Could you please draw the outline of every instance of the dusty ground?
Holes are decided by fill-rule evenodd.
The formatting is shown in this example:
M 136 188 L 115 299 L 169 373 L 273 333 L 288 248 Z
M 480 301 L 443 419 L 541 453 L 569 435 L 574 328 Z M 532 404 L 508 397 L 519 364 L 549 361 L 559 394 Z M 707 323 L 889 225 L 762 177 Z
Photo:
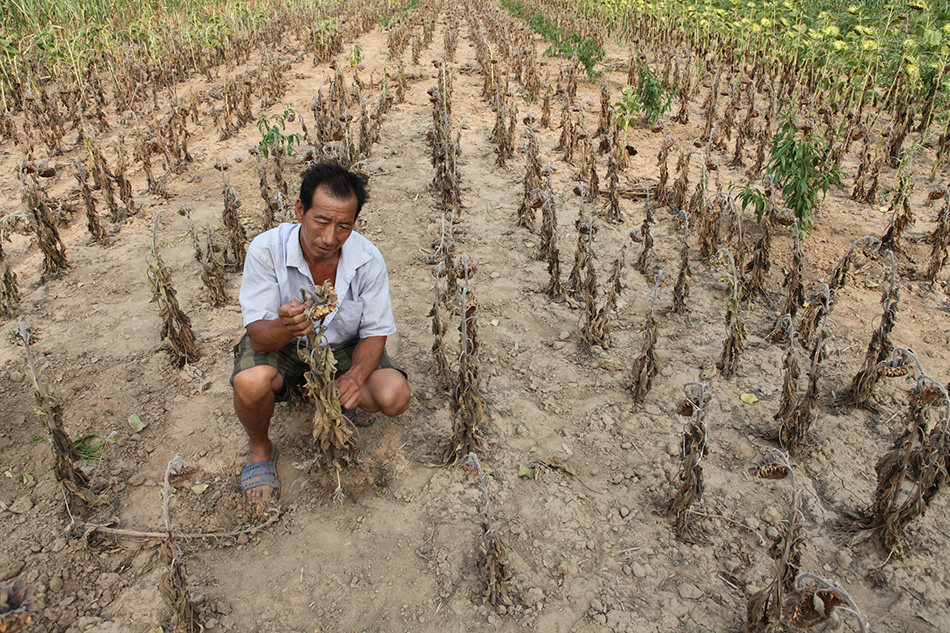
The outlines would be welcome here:
M 428 187 L 433 177 L 426 137 L 435 72 L 429 60 L 441 54 L 441 25 L 418 67 L 404 55 L 411 81 L 407 99 L 388 115 L 370 159 L 371 197 L 360 228 L 387 256 L 398 328 L 388 350 L 409 372 L 414 395 L 410 409 L 398 419 L 383 419 L 363 434 L 361 462 L 342 476 L 348 495 L 342 506 L 331 499 L 332 474 L 313 466 L 308 404 L 278 406 L 272 435 L 280 448 L 281 516 L 273 525 L 250 536 L 183 544 L 189 586 L 208 631 L 687 631 L 740 629 L 748 595 L 765 585 L 773 567 L 763 541 L 775 538 L 785 503 L 785 484 L 751 479 L 745 470 L 773 445 L 765 439 L 780 397 L 782 350 L 764 341 L 783 298 L 781 268 L 790 260 L 791 238 L 778 235 L 771 275 L 772 299 L 742 305 L 749 333 L 738 376 L 727 381 L 712 373 L 705 502 L 692 539 L 677 541 L 662 510 L 671 497 L 684 419 L 675 414 L 683 387 L 720 355 L 727 290 L 723 267 L 694 259 L 689 316 L 666 315 L 673 287 L 660 288 L 659 374 L 644 406 L 635 406 L 625 387 L 650 301 L 651 284 L 628 265 L 609 350 L 580 355 L 576 328 L 582 310 L 546 299 L 547 266 L 536 258 L 536 236 L 514 226 L 524 170 L 520 157 L 498 169 L 489 136 L 495 116 L 480 97 L 481 76 L 456 73 L 453 115 L 466 122 L 461 135 L 462 214 L 455 251 L 475 263 L 487 438 L 492 452 L 485 465 L 493 506 L 514 574 L 515 607 L 496 611 L 481 603 L 483 586 L 477 570 L 481 499 L 477 479 L 463 470 L 437 467 L 451 430 L 447 396 L 436 388 L 429 318 L 434 278 L 424 261 L 440 231 L 440 214 Z M 91 244 L 81 216 L 62 232 L 71 270 L 40 284 L 42 257 L 29 237 L 15 232 L 4 246 L 23 293 L 17 314 L 42 333 L 35 350 L 47 359 L 70 435 L 111 437 L 99 466 L 89 470 L 104 491 L 92 521 L 130 530 L 162 530 L 160 482 L 169 460 L 179 453 L 193 469 L 177 486 L 172 519 L 185 532 L 240 529 L 264 518 L 241 498 L 236 475 L 246 460 L 245 438 L 231 406 L 231 347 L 240 335 L 239 274 L 229 275 L 230 304 L 209 308 L 179 206 L 187 203 L 195 221 L 219 226 L 222 201 L 215 159 L 227 157 L 251 235 L 261 226 L 256 168 L 247 151 L 260 137 L 252 125 L 222 144 L 208 117 L 190 140 L 195 160 L 185 174 L 170 179 L 168 200 L 147 196 L 142 173 L 132 173 L 140 211 L 103 246 Z M 47 444 L 30 441 L 43 431 L 31 408 L 32 388 L 21 347 L 0 344 L 0 406 L 6 422 L 0 430 L 0 527 L 7 535 L 0 557 L 0 578 L 20 574 L 40 588 L 48 609 L 34 631 L 145 632 L 171 621 L 157 589 L 163 568 L 155 541 L 83 535 L 81 520 L 66 516 Z M 840 411 L 823 404 L 808 447 L 793 463 L 803 484 L 807 544 L 802 568 L 841 581 L 878 631 L 933 632 L 950 629 L 950 593 L 945 562 L 950 529 L 946 491 L 908 532 L 905 556 L 888 561 L 874 540 L 850 546 L 849 518 L 872 500 L 875 462 L 902 428 L 903 381 L 879 387 L 880 412 Z M 857 369 L 880 311 L 880 292 L 863 281 L 883 281 L 880 266 L 858 266 L 832 315 L 822 402 L 843 389 Z M 948 380 L 950 328 L 945 270 L 936 289 L 903 279 L 894 342 L 915 349 L 936 379 Z M 202 358 L 186 371 L 174 368 L 159 337 L 160 318 L 147 287 L 145 258 L 154 212 L 165 208 L 159 237 L 183 308 L 192 318 Z M 851 240 L 866 233 L 881 235 L 888 220 L 881 207 L 852 203 L 848 176 L 844 190 L 830 192 L 805 251 L 808 287 L 823 279 Z M 543 159 L 554 166 L 563 274 L 570 270 L 578 201 L 570 192 L 576 172 L 555 150 L 557 130 L 541 132 Z M 625 199 L 623 225 L 601 224 L 595 247 L 602 282 L 625 234 L 642 221 L 644 202 Z M 329 67 L 295 61 L 283 103 L 307 114 L 317 87 L 328 85 Z M 660 136 L 636 128 L 630 141 L 639 151 L 624 176 L 655 179 Z M 653 230 L 659 266 L 675 275 L 679 245 L 673 218 L 661 209 Z M 20 148 L 0 146 L 0 199 L 5 214 L 21 205 L 14 169 Z M 919 221 L 910 231 L 909 256 L 925 262 L 927 246 L 911 242 L 932 230 L 935 210 L 922 207 L 927 192 L 922 176 L 911 200 Z M 359 39 L 366 60 L 362 78 L 379 74 L 386 55 L 386 34 L 378 29 Z M 615 97 L 623 84 L 629 51 L 611 48 L 606 78 Z M 590 125 L 596 125 L 600 86 L 582 82 L 578 94 Z M 535 480 L 518 478 L 519 465 L 563 460 L 575 473 L 551 469 Z M 701 126 L 697 100 L 691 125 L 670 124 L 670 134 L 687 146 Z M 463 24 L 455 70 L 475 65 L 468 27 Z M 49 188 L 53 198 L 75 192 L 75 181 L 64 167 Z M 542 57 L 542 69 L 554 81 L 562 60 Z M 127 423 L 135 413 L 149 425 L 138 434 Z M 723 187 L 743 175 L 721 169 Z M 519 103 L 520 111 L 539 115 L 539 104 Z M 854 621 L 845 617 L 831 624 L 847 631 Z M 755 406 L 740 401 L 743 392 L 758 395 Z M 209 484 L 201 496 L 190 491 L 195 484 Z M 17 319 L 0 322 L 7 333 Z

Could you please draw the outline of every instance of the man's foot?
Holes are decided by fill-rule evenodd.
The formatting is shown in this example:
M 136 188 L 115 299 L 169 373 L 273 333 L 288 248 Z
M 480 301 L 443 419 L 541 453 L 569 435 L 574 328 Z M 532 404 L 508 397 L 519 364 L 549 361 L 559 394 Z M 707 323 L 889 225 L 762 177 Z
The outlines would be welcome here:
M 375 414 L 367 411 L 359 407 L 342 411 L 344 414 L 356 427 L 370 427 L 375 421 Z
M 276 465 L 278 455 L 277 446 L 273 446 L 272 458 L 251 462 L 241 470 L 241 481 L 242 489 L 249 500 L 257 502 L 279 499 L 280 485 Z

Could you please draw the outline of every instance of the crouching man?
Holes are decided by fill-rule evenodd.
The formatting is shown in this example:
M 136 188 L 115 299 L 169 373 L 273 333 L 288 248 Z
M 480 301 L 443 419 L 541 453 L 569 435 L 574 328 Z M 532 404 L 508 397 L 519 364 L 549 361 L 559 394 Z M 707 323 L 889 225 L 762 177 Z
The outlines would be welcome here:
M 242 469 L 242 487 L 247 497 L 255 502 L 277 497 L 280 486 L 276 470 L 277 450 L 268 436 L 276 402 L 286 400 L 291 387 L 302 384 L 308 366 L 297 354 L 298 340 L 313 330 L 299 299 L 301 287 L 332 282 L 339 299 L 338 309 L 327 317 L 326 343 L 330 345 L 337 362 L 336 384 L 344 412 L 356 425 L 368 426 L 377 412 L 396 417 L 409 407 L 410 393 L 406 374 L 385 352 L 385 339 L 396 331 L 392 309 L 387 268 L 380 252 L 368 239 L 352 229 L 367 196 L 364 178 L 332 162 L 312 166 L 304 177 L 295 207 L 296 224 L 285 223 L 254 238 L 247 252 L 239 298 L 246 332 L 234 349 L 235 361 L 232 379 L 234 409 L 249 438 L 249 464 Z

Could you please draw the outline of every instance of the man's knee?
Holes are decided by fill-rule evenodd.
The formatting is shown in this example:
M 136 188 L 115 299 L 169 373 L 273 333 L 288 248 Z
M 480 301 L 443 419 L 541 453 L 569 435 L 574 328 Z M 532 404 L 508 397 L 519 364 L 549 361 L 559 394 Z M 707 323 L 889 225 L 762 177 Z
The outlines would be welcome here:
M 392 370 L 393 374 L 388 375 L 381 381 L 376 394 L 376 400 L 382 412 L 389 417 L 395 417 L 405 412 L 409 407 L 411 392 L 407 381 L 400 371 Z
M 275 384 L 281 382 L 280 375 L 276 368 L 268 365 L 261 365 L 246 369 L 234 375 L 232 382 L 235 398 L 246 404 L 258 402 L 270 396 L 279 385 Z

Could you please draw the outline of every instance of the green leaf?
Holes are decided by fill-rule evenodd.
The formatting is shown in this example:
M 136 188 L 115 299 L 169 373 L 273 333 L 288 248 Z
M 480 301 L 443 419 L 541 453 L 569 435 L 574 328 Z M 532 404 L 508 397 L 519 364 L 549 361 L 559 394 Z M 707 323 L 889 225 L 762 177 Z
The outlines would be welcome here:
M 28 473 L 24 472 L 22 474 L 21 472 L 22 479 L 22 483 L 25 485 L 30 483 L 34 481 L 34 477 Z
M 191 491 L 196 495 L 200 495 L 206 491 L 210 484 L 197 484 L 190 487 Z
M 128 420 L 130 425 L 134 432 L 138 433 L 148 426 L 148 423 L 142 420 L 142 418 L 137 414 L 131 414 Z
M 74 441 L 74 447 L 76 451 L 82 459 L 83 466 L 87 466 L 94 462 L 98 462 L 105 446 L 105 442 L 94 442 L 98 439 L 98 435 L 90 434 Z
M 864 282 L 865 287 L 868 288 L 875 288 L 881 286 L 878 282 L 868 279 L 867 278 Z
M 523 464 L 519 465 L 518 477 L 524 478 L 535 479 L 535 469 L 530 467 Z

